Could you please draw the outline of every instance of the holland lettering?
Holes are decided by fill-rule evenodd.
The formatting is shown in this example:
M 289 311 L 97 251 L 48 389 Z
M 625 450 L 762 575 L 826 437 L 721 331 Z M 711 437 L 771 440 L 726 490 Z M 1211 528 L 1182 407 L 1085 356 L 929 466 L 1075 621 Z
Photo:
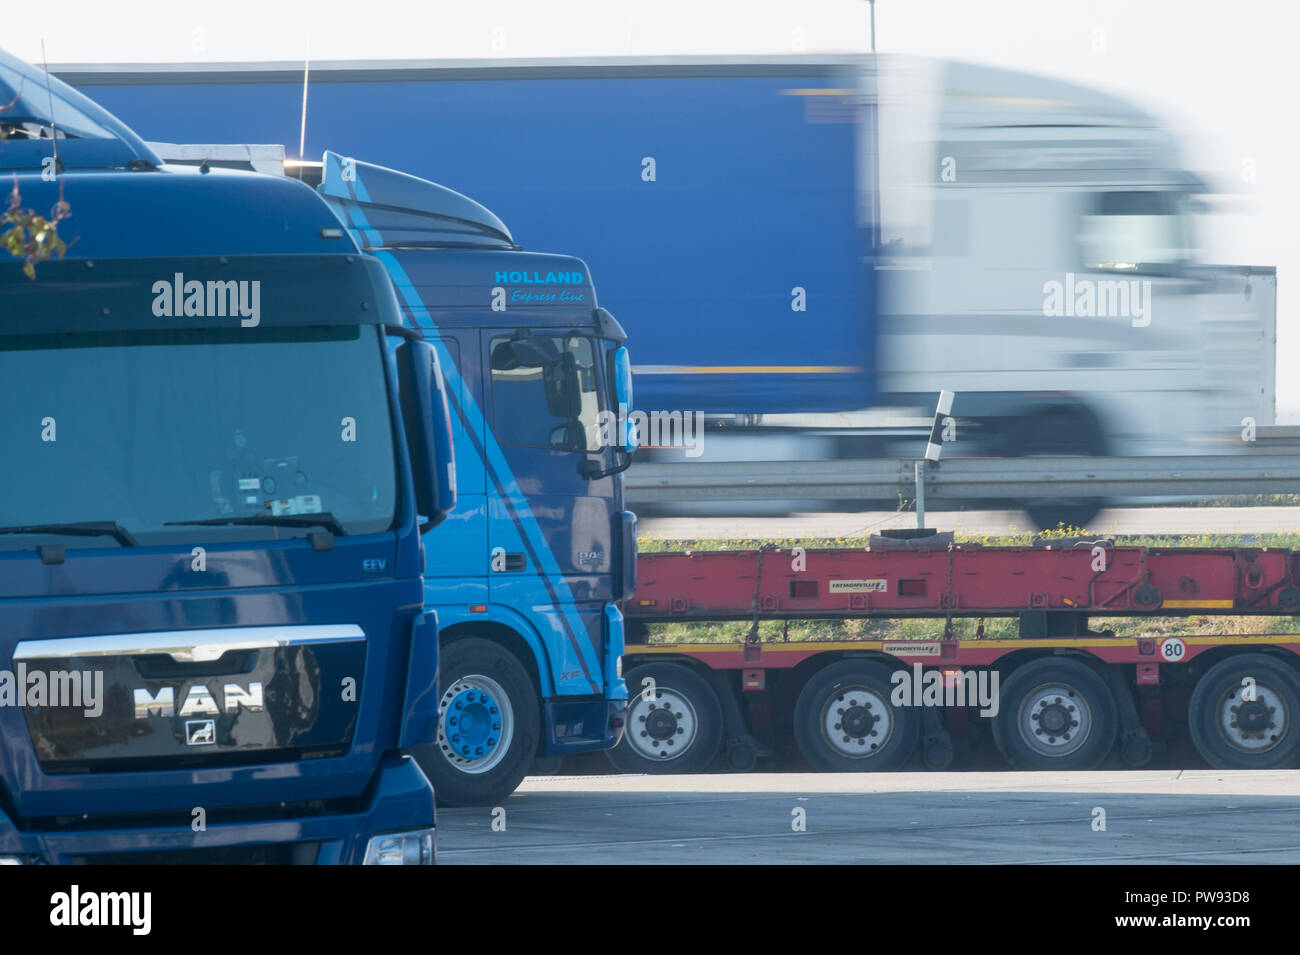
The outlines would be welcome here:
M 580 285 L 585 283 L 585 277 L 583 273 L 576 271 L 570 272 L 508 271 L 501 270 L 494 273 L 494 284 L 525 284 L 536 285 L 557 284 Z

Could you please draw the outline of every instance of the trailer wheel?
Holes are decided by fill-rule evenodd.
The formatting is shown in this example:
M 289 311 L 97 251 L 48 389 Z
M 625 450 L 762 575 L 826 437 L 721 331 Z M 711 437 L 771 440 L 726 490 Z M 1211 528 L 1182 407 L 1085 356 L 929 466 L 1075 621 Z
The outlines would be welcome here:
M 1025 770 L 1094 770 L 1110 753 L 1116 742 L 1118 719 L 1116 702 L 1105 680 L 1086 663 L 1050 656 L 1032 661 L 1016 669 L 1001 688 L 998 714 L 993 718 L 992 729 L 997 748 L 1014 768 Z
M 1300 745 L 1300 679 L 1290 667 L 1268 655 L 1253 653 L 1230 657 L 1215 665 L 1198 680 L 1189 701 L 1189 732 L 1196 749 L 1212 767 L 1225 769 L 1263 769 L 1295 766 Z
M 439 804 L 450 806 L 496 805 L 514 791 L 529 769 L 537 752 L 540 733 L 540 704 L 529 674 L 513 654 L 490 640 L 472 638 L 452 642 L 442 650 L 440 716 L 436 742 L 412 749 L 412 754 L 432 783 Z
M 721 707 L 714 691 L 702 677 L 685 666 L 669 663 L 650 663 L 633 668 L 626 676 L 629 692 L 627 727 L 617 747 L 606 752 L 608 759 L 620 772 L 666 774 L 701 772 L 710 766 L 718 752 L 722 736 L 722 718 Z M 653 687 L 642 682 L 648 678 L 654 680 Z
M 890 702 L 892 688 L 890 668 L 882 663 L 850 659 L 831 664 L 813 676 L 799 693 L 794 710 L 794 730 L 799 749 L 807 761 L 818 770 L 837 772 L 865 772 L 894 770 L 904 765 L 917 748 L 922 723 L 919 709 L 911 707 L 894 707 Z

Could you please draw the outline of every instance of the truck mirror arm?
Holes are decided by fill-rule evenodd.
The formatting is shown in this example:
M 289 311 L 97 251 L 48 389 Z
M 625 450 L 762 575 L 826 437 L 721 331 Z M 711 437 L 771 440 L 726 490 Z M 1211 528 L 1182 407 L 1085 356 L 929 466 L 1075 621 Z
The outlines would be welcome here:
M 610 468 L 603 468 L 600 461 L 589 458 L 585 458 L 579 462 L 578 468 L 580 475 L 589 480 L 597 480 L 620 473 L 628 469 L 633 461 L 633 454 L 619 449 L 616 453 L 622 458 L 622 462 Z

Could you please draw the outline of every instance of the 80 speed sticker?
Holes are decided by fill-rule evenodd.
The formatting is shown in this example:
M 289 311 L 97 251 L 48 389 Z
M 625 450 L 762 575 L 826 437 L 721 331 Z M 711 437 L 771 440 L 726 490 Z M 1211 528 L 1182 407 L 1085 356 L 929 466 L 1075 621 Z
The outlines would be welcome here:
M 1160 656 L 1163 662 L 1172 663 L 1178 663 L 1186 659 L 1186 645 L 1182 639 L 1175 637 L 1168 637 L 1161 641 L 1159 648 Z

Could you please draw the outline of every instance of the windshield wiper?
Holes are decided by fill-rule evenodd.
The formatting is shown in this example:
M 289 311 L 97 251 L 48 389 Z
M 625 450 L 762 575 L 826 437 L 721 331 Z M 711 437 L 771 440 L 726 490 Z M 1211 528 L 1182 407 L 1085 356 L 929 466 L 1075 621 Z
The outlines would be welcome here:
M 123 546 L 138 546 L 136 539 L 123 527 L 112 521 L 98 521 L 96 522 L 58 523 L 18 526 L 0 527 L 0 534 L 55 534 L 75 536 L 111 536 Z
M 324 527 L 336 536 L 346 536 L 346 529 L 329 511 L 311 514 L 285 515 L 264 514 L 213 518 L 209 519 L 164 522 L 166 526 L 186 525 L 191 526 L 217 526 L 228 525 L 306 527 L 317 526 Z

